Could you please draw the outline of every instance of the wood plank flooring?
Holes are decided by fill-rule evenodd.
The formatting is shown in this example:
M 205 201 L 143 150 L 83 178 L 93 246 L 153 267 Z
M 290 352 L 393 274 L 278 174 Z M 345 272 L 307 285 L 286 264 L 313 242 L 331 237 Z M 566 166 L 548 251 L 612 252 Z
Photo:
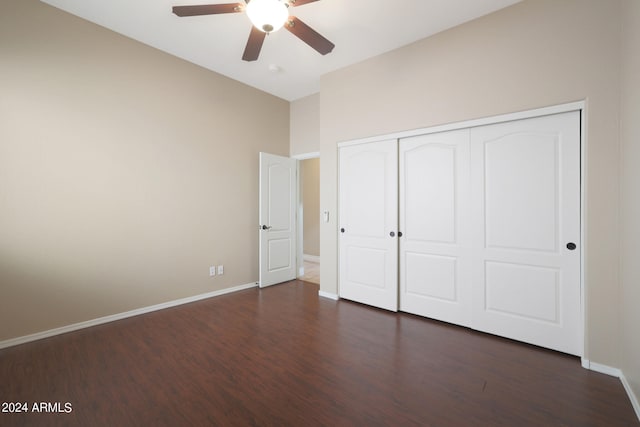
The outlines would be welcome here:
M 252 289 L 128 319 L 11 348 L 0 350 L 0 402 L 42 402 L 71 404 L 71 413 L 0 413 L 0 426 L 493 426 L 640 426 L 619 379 L 582 369 L 577 358 L 409 315 L 390 313 L 354 303 L 318 298 L 318 287 L 300 280 L 260 290 Z

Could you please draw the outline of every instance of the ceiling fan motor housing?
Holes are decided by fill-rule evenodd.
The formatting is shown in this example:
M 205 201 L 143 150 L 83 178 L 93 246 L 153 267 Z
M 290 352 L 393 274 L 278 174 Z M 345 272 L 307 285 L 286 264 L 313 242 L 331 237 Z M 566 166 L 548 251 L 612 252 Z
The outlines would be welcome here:
M 289 3 L 284 0 L 251 0 L 246 7 L 246 12 L 253 25 L 257 28 L 266 33 L 276 31 L 282 27 L 288 19 L 289 15 L 288 9 Z

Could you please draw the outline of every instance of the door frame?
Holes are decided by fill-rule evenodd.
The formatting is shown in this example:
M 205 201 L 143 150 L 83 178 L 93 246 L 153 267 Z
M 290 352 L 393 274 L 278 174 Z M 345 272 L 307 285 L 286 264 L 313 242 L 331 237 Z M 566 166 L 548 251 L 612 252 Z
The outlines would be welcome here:
M 587 357 L 586 346 L 585 326 L 587 321 L 587 307 L 588 297 L 586 293 L 586 284 L 588 279 L 586 273 L 585 263 L 588 246 L 585 236 L 585 221 L 587 189 L 586 172 L 586 157 L 588 140 L 586 132 L 586 122 L 588 115 L 587 104 L 585 100 L 573 102 L 487 117 L 404 131 L 358 139 L 344 141 L 337 144 L 337 148 L 392 139 L 399 139 L 416 136 L 475 127 L 544 116 L 575 111 L 580 111 L 580 237 L 581 241 L 580 252 L 580 309 L 582 321 L 580 325 L 580 336 L 582 351 L 581 361 L 584 368 L 590 369 L 590 363 Z M 338 295 L 340 294 L 340 281 L 338 276 Z M 339 241 L 337 226 L 335 230 L 337 240 Z M 338 189 L 340 178 L 338 175 Z M 338 199 L 338 213 L 340 208 Z
M 297 248 L 296 252 L 297 266 L 296 265 L 297 278 L 305 275 L 304 267 L 304 223 L 302 201 L 304 196 L 302 193 L 302 187 L 300 179 L 300 161 L 305 160 L 320 158 L 320 151 L 314 152 L 304 153 L 291 156 L 291 158 L 297 160 L 297 203 L 296 214 L 298 219 L 297 228 Z

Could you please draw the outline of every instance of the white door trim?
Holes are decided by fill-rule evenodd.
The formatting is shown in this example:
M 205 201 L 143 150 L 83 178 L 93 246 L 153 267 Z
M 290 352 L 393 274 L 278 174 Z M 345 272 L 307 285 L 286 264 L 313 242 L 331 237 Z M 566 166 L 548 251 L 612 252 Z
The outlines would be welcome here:
M 570 103 L 517 112 L 451 123 L 429 127 L 381 135 L 370 137 L 339 142 L 336 146 L 341 147 L 390 139 L 398 139 L 441 132 L 494 124 L 504 122 L 531 118 L 567 112 L 584 110 L 585 106 L 584 100 Z
M 320 152 L 311 152 L 307 153 L 299 154 L 291 156 L 291 158 L 298 160 L 306 160 L 310 159 L 319 158 L 320 156 Z
M 580 139 L 580 167 L 581 171 L 580 184 L 580 221 L 581 249 L 580 275 L 581 313 L 582 322 L 579 326 L 582 335 L 583 349 L 582 357 L 588 358 L 587 345 L 587 338 L 585 328 L 587 320 L 587 309 L 588 297 L 586 293 L 586 286 L 588 278 L 586 274 L 585 262 L 588 249 L 588 242 L 586 238 L 585 221 L 586 206 L 587 200 L 586 162 L 587 146 L 588 142 L 586 121 L 587 117 L 587 104 L 585 100 L 573 102 L 517 112 L 463 121 L 423 128 L 345 141 L 337 143 L 337 148 L 391 139 L 398 139 L 420 135 L 467 128 L 555 114 L 573 111 L 580 111 L 581 128 Z M 337 223 L 335 227 L 336 241 L 339 242 L 339 233 Z M 338 280 L 338 295 L 340 295 L 340 284 Z M 338 211 L 340 209 L 338 200 Z

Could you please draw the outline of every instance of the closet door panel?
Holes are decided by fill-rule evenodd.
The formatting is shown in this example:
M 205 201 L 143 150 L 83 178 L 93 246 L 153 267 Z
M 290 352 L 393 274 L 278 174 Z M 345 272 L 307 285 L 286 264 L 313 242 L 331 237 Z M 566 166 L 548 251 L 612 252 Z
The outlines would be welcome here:
M 397 217 L 398 213 L 397 206 L 397 139 L 345 147 L 339 150 L 339 247 L 340 251 L 339 280 L 339 297 L 394 311 L 398 310 L 397 283 Z
M 468 255 L 469 241 L 469 211 L 468 207 L 469 193 L 469 130 L 455 131 L 424 135 L 400 140 L 399 147 L 400 180 L 399 184 L 400 230 L 403 234 L 400 240 L 400 310 L 453 323 L 468 326 L 470 317 L 470 300 Z
M 498 335 L 580 356 L 583 348 L 580 306 L 580 123 L 579 112 L 566 113 L 475 128 L 471 130 L 471 140 L 474 250 L 473 255 L 473 328 Z

